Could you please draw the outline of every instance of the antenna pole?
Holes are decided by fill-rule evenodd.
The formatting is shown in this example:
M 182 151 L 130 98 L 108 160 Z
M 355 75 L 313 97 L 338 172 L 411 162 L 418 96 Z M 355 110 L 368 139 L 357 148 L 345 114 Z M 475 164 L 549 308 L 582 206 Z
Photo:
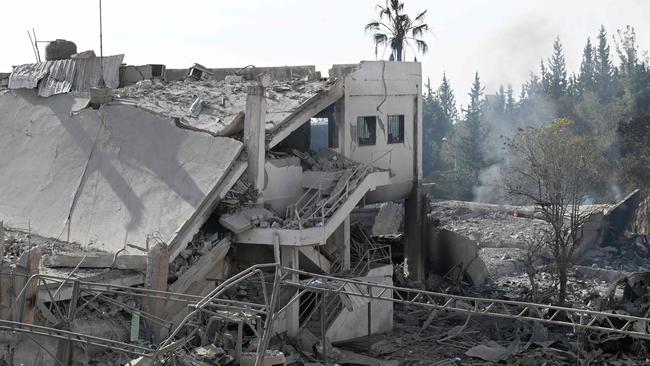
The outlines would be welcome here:
M 99 87 L 104 87 L 105 85 L 104 77 L 103 52 L 103 34 L 102 11 L 102 0 L 99 0 L 99 29 L 100 51 L 100 66 L 101 76 L 99 82 Z
M 40 56 L 40 52 L 38 48 L 38 43 L 35 32 L 34 28 L 32 28 L 32 32 L 34 37 L 34 45 L 36 50 L 38 62 L 40 63 L 42 61 Z
M 31 34 L 28 30 L 27 32 L 30 40 L 30 44 L 32 48 L 36 61 L 37 62 L 39 62 L 36 50 L 35 43 L 32 38 Z

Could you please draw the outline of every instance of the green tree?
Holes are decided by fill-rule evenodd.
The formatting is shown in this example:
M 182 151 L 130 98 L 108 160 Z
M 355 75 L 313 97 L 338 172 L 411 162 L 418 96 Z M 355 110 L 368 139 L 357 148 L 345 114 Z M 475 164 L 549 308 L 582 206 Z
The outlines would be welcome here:
M 428 45 L 422 38 L 424 33 L 428 31 L 428 25 L 424 23 L 426 10 L 416 15 L 415 19 L 411 19 L 409 15 L 404 13 L 404 2 L 397 0 L 386 0 L 385 6 L 376 5 L 379 12 L 378 18 L 370 21 L 365 27 L 366 32 L 373 32 L 373 38 L 375 46 L 375 53 L 377 56 L 379 47 L 383 46 L 385 47 L 390 46 L 392 51 L 391 58 L 397 61 L 403 61 L 405 57 L 405 46 L 412 47 L 411 42 L 415 42 L 418 51 L 424 54 L 428 51 Z
M 595 91 L 595 81 L 596 75 L 594 50 L 589 37 L 583 51 L 583 55 L 578 78 L 579 87 L 580 95 Z
M 551 97 L 557 100 L 566 94 L 567 84 L 567 77 L 566 64 L 561 43 L 559 37 L 554 41 L 553 48 L 553 53 L 551 57 L 548 61 L 549 70 L 548 75 L 548 92 Z
M 449 123 L 453 124 L 458 118 L 458 112 L 455 97 L 453 91 L 445 73 L 443 73 L 443 77 L 442 82 L 437 91 L 436 96 L 439 101 L 444 113 L 446 119 Z
M 442 157 L 442 144 L 449 138 L 453 128 L 453 125 L 457 119 L 457 112 L 455 99 L 453 91 L 447 77 L 443 74 L 442 83 L 435 92 L 431 88 L 429 80 L 427 83 L 427 93 L 423 99 L 423 128 L 424 132 L 423 151 L 423 167 L 425 175 L 430 175 L 431 173 L 444 170 L 446 166 Z
M 464 120 L 459 124 L 458 137 L 456 140 L 456 145 L 458 163 L 470 174 L 470 179 L 476 184 L 480 170 L 486 166 L 484 157 L 483 144 L 487 131 L 482 120 L 483 115 L 482 112 L 483 102 L 482 98 L 484 89 L 481 84 L 478 72 L 477 71 L 469 94 L 470 100 L 465 112 Z
M 610 57 L 610 48 L 607 42 L 607 32 L 602 24 L 598 36 L 598 46 L 594 60 L 595 66 L 595 77 L 596 89 L 602 103 L 608 102 L 613 94 L 612 91 L 614 71 Z

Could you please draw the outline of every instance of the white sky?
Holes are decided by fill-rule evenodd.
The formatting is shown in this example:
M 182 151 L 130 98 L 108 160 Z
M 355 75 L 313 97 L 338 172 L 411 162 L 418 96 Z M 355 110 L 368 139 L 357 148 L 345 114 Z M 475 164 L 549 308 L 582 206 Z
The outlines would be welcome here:
M 267 66 L 313 64 L 325 74 L 332 64 L 376 59 L 370 35 L 364 33 L 363 27 L 375 14 L 376 0 L 211 0 L 160 1 L 148 0 L 104 0 L 104 55 L 125 53 L 125 62 L 132 64 L 163 63 L 170 67 L 188 67 L 195 61 L 210 67 Z M 650 0 L 474 0 L 452 1 L 406 0 L 406 9 L 411 15 L 428 8 L 427 22 L 435 34 L 426 36 L 431 52 L 418 58 L 423 64 L 423 78 L 431 77 L 432 84 L 438 85 L 443 72 L 447 71 L 458 100 L 464 103 L 475 71 L 479 72 L 488 93 L 494 92 L 501 83 L 512 83 L 518 96 L 521 82 L 527 79 L 531 70 L 537 71 L 540 59 L 551 55 L 553 38 L 559 35 L 564 45 L 569 71 L 577 71 L 583 47 L 588 36 L 595 38 L 600 25 L 604 24 L 610 35 L 629 24 L 635 26 L 640 47 L 645 50 L 650 48 Z M 99 54 L 98 25 L 98 0 L 5 0 L 1 7 L 0 33 L 3 45 L 0 55 L 0 71 L 10 71 L 12 65 L 35 61 L 26 32 L 34 26 L 39 40 L 62 38 L 74 41 L 80 50 L 93 49 Z M 40 52 L 44 58 L 44 44 Z M 411 52 L 406 58 L 414 59 Z

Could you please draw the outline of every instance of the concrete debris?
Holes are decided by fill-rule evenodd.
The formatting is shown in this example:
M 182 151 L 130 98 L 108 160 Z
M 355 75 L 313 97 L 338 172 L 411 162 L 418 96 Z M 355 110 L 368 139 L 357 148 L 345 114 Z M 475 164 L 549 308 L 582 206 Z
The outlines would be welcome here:
M 205 103 L 205 101 L 200 98 L 197 98 L 192 104 L 190 107 L 189 112 L 192 117 L 197 118 L 201 112 Z
M 283 353 L 279 351 L 275 351 L 267 350 L 264 355 L 261 365 L 264 366 L 286 366 L 287 362 L 285 357 Z M 258 354 L 253 352 L 243 353 L 240 359 L 240 366 L 255 366 L 255 362 Z
M 240 83 L 243 81 L 243 77 L 240 75 L 227 75 L 224 80 L 227 83 Z
M 226 228 L 236 234 L 241 233 L 254 227 L 269 227 L 277 223 L 281 222 L 281 219 L 274 213 L 263 207 L 251 207 L 247 208 L 244 208 L 235 213 L 225 214 L 220 217 L 219 222 Z
M 479 345 L 471 348 L 464 354 L 470 357 L 480 358 L 486 361 L 493 362 L 497 362 L 504 361 L 508 360 L 511 356 L 517 352 L 520 343 L 517 339 L 516 341 L 512 343 L 506 348 L 493 341 L 488 342 L 486 345 Z
M 154 83 L 153 87 L 145 90 L 134 85 L 126 86 L 115 91 L 116 103 L 132 104 L 162 116 L 176 118 L 194 128 L 218 135 L 229 136 L 223 130 L 227 127 L 242 121 L 240 113 L 244 113 L 246 102 L 248 86 L 258 85 L 256 81 L 244 80 L 239 81 L 231 79 L 227 81 L 202 80 L 189 83 L 182 81 L 167 81 L 160 83 Z M 282 94 L 277 93 L 275 98 L 267 97 L 266 130 L 270 131 L 276 128 L 305 102 L 316 95 L 327 90 L 329 83 L 320 81 L 282 80 L 272 80 L 270 86 L 266 88 L 268 94 L 275 85 L 282 85 L 291 90 Z M 206 103 L 198 117 L 190 117 L 188 111 L 197 98 L 201 98 Z
M 372 236 L 393 235 L 398 235 L 403 232 L 404 212 L 404 207 L 401 203 L 390 202 L 381 204 L 379 212 L 372 226 Z
M 134 86 L 142 90 L 148 90 L 152 88 L 154 84 L 153 83 L 151 80 L 147 79 L 148 80 L 144 80 L 138 81 Z

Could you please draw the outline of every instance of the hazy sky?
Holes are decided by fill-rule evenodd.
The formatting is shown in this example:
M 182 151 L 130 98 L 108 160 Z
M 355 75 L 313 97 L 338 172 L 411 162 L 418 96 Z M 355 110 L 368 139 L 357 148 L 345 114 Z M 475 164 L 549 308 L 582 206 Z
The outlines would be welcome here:
M 332 64 L 375 60 L 374 49 L 370 35 L 364 33 L 363 27 L 375 14 L 376 0 L 264 0 L 212 1 L 190 0 L 180 1 L 104 0 L 104 55 L 125 53 L 125 62 L 132 64 L 163 63 L 170 67 L 188 67 L 195 61 L 210 67 L 263 66 L 312 64 L 325 74 Z M 423 64 L 423 78 L 429 77 L 436 86 L 445 70 L 459 100 L 465 102 L 474 72 L 478 71 L 486 86 L 486 93 L 493 93 L 501 83 L 512 83 L 518 95 L 521 83 L 533 69 L 537 72 L 540 58 L 551 55 L 553 39 L 558 35 L 563 43 L 570 72 L 577 69 L 586 39 L 590 35 L 594 39 L 600 25 L 605 24 L 610 36 L 628 24 L 636 27 L 638 40 L 642 49 L 650 49 L 650 0 L 552 0 L 538 1 L 516 0 L 474 0 L 452 1 L 406 0 L 406 9 L 411 15 L 428 8 L 427 21 L 433 33 L 426 37 L 431 52 L 418 58 Z M 93 49 L 99 54 L 98 19 L 98 0 L 9 0 L 2 3 L 0 71 L 9 71 L 12 65 L 35 61 L 26 30 L 34 27 L 40 40 L 63 38 L 74 41 L 80 50 Z M 406 58 L 412 60 L 414 55 L 410 52 Z M 44 58 L 44 44 L 40 50 Z

